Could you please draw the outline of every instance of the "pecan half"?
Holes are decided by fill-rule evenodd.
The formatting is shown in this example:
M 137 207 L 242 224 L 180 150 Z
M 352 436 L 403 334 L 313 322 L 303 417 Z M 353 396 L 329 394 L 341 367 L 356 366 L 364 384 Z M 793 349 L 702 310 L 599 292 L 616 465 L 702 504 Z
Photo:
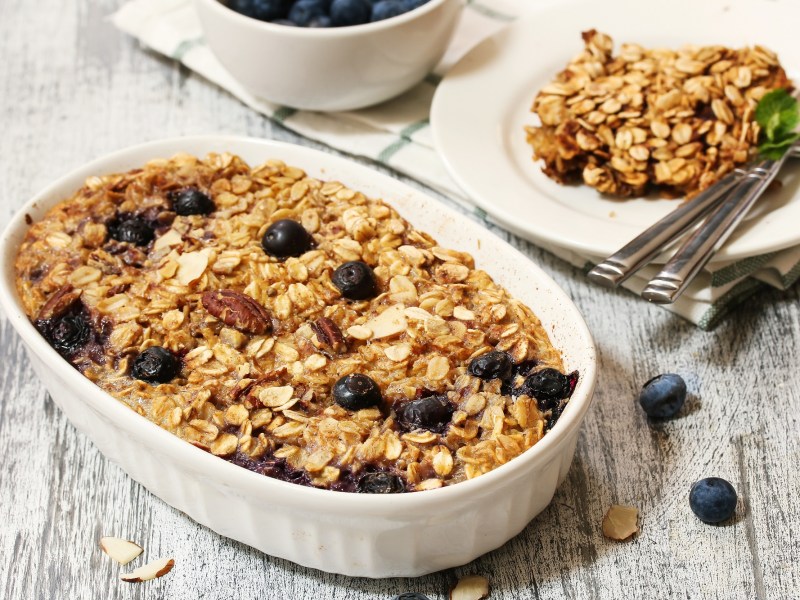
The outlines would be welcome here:
M 208 312 L 222 321 L 227 325 L 240 331 L 259 335 L 267 333 L 271 330 L 271 317 L 267 310 L 252 298 L 244 294 L 230 290 L 214 290 L 203 293 L 201 297 L 201 302 Z
M 41 308 L 36 318 L 37 321 L 57 318 L 65 314 L 71 309 L 81 296 L 83 290 L 75 290 L 72 285 L 67 284 L 54 293 Z
M 320 317 L 315 322 L 310 325 L 320 343 L 325 345 L 335 352 L 339 352 L 344 349 L 345 345 L 344 337 L 339 327 L 330 319 L 326 317 Z

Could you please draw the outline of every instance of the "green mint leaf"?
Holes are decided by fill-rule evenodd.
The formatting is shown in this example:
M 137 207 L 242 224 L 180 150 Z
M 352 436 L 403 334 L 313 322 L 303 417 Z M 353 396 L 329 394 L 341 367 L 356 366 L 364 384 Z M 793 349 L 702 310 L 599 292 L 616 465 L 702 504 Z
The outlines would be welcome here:
M 768 159 L 777 160 L 791 148 L 795 142 L 800 139 L 800 133 L 794 133 L 773 142 L 765 142 L 759 145 L 758 149 L 760 155 Z
M 758 149 L 760 154 L 768 158 L 776 159 L 783 155 L 799 137 L 793 131 L 800 123 L 800 113 L 797 100 L 785 89 L 778 89 L 765 94 L 759 102 L 755 111 L 755 119 L 761 128 L 760 141 Z

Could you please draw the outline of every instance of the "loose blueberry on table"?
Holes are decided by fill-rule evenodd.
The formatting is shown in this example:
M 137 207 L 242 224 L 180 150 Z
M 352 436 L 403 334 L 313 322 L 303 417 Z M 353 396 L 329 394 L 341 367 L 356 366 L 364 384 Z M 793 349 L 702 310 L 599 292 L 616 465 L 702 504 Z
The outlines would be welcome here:
M 391 600 L 430 600 L 429 597 L 423 594 L 414 592 L 406 592 L 396 596 Z
M 430 0 L 256 0 L 222 0 L 227 7 L 246 16 L 280 25 L 319 28 L 350 26 L 385 20 L 405 13 L 420 7 Z
M 669 373 L 659 375 L 646 382 L 641 391 L 638 398 L 639 403 L 644 411 L 649 417 L 658 418 L 668 418 L 677 414 L 685 402 L 687 390 L 685 382 L 679 375 Z
M 689 498 L 690 508 L 701 521 L 711 524 L 719 523 L 728 519 L 734 514 L 737 501 L 737 495 L 733 486 L 724 479 L 716 477 L 710 477 L 698 481 L 691 487 Z

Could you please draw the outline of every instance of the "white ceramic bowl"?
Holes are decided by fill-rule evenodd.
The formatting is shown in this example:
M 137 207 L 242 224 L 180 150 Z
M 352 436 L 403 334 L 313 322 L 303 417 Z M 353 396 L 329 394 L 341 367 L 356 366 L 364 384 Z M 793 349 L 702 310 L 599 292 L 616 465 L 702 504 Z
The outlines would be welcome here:
M 433 0 L 410 12 L 377 22 L 338 28 L 302 28 L 264 22 L 236 13 L 217 0 L 194 0 L 210 48 L 230 73 L 251 93 L 272 102 L 300 109 L 327 111 L 351 110 L 382 102 L 407 90 L 423 79 L 441 59 L 454 29 L 463 0 Z
M 116 152 L 66 175 L 34 197 L 17 213 L 0 239 L 0 304 L 25 344 L 35 370 L 67 418 L 109 458 L 156 495 L 210 529 L 276 556 L 329 572 L 368 577 L 415 576 L 463 564 L 505 543 L 546 507 L 570 467 L 580 426 L 591 401 L 595 381 L 596 359 L 592 338 L 575 306 L 548 276 L 511 246 L 473 222 L 404 184 L 344 159 L 302 147 L 245 138 L 210 136 L 181 138 L 155 142 Z M 192 446 L 140 416 L 83 377 L 54 351 L 26 318 L 15 291 L 13 262 L 27 227 L 26 216 L 38 221 L 51 206 L 75 192 L 88 176 L 132 169 L 151 159 L 186 152 L 201 156 L 211 151 L 237 153 L 253 166 L 271 157 L 304 168 L 310 176 L 338 180 L 373 197 L 384 197 L 412 224 L 432 234 L 443 245 L 472 253 L 478 266 L 534 310 L 561 351 L 567 371 L 578 370 L 580 375 L 574 394 L 554 428 L 532 449 L 493 471 L 472 480 L 435 490 L 388 496 L 332 492 L 279 481 L 243 469 Z

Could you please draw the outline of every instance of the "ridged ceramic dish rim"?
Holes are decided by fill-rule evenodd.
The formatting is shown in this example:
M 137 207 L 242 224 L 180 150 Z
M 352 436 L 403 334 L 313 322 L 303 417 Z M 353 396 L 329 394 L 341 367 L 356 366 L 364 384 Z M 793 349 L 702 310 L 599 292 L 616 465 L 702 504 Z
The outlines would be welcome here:
M 570 467 L 580 425 L 590 404 L 596 378 L 596 358 L 592 338 L 575 305 L 549 277 L 516 249 L 466 218 L 405 184 L 351 161 L 308 148 L 270 141 L 224 136 L 198 136 L 157 141 L 129 148 L 96 160 L 62 177 L 39 193 L 13 217 L 0 242 L 3 275 L 0 279 L 0 305 L 26 345 L 35 370 L 67 417 L 94 442 L 102 452 L 153 493 L 211 529 L 273 555 L 325 571 L 368 577 L 414 576 L 465 563 L 509 540 L 546 506 Z M 408 220 L 448 246 L 473 253 L 477 264 L 533 309 L 562 353 L 567 370 L 579 369 L 580 379 L 570 402 L 554 428 L 533 449 L 482 477 L 435 490 L 388 496 L 342 493 L 290 484 L 253 473 L 199 450 L 139 415 L 87 380 L 58 355 L 38 333 L 23 312 L 14 285 L 14 258 L 28 226 L 25 218 L 40 219 L 51 206 L 78 190 L 88 176 L 129 170 L 155 158 L 186 152 L 200 156 L 225 150 L 237 154 L 253 165 L 273 157 L 302 168 L 311 176 L 337 180 L 372 197 L 383 197 Z

